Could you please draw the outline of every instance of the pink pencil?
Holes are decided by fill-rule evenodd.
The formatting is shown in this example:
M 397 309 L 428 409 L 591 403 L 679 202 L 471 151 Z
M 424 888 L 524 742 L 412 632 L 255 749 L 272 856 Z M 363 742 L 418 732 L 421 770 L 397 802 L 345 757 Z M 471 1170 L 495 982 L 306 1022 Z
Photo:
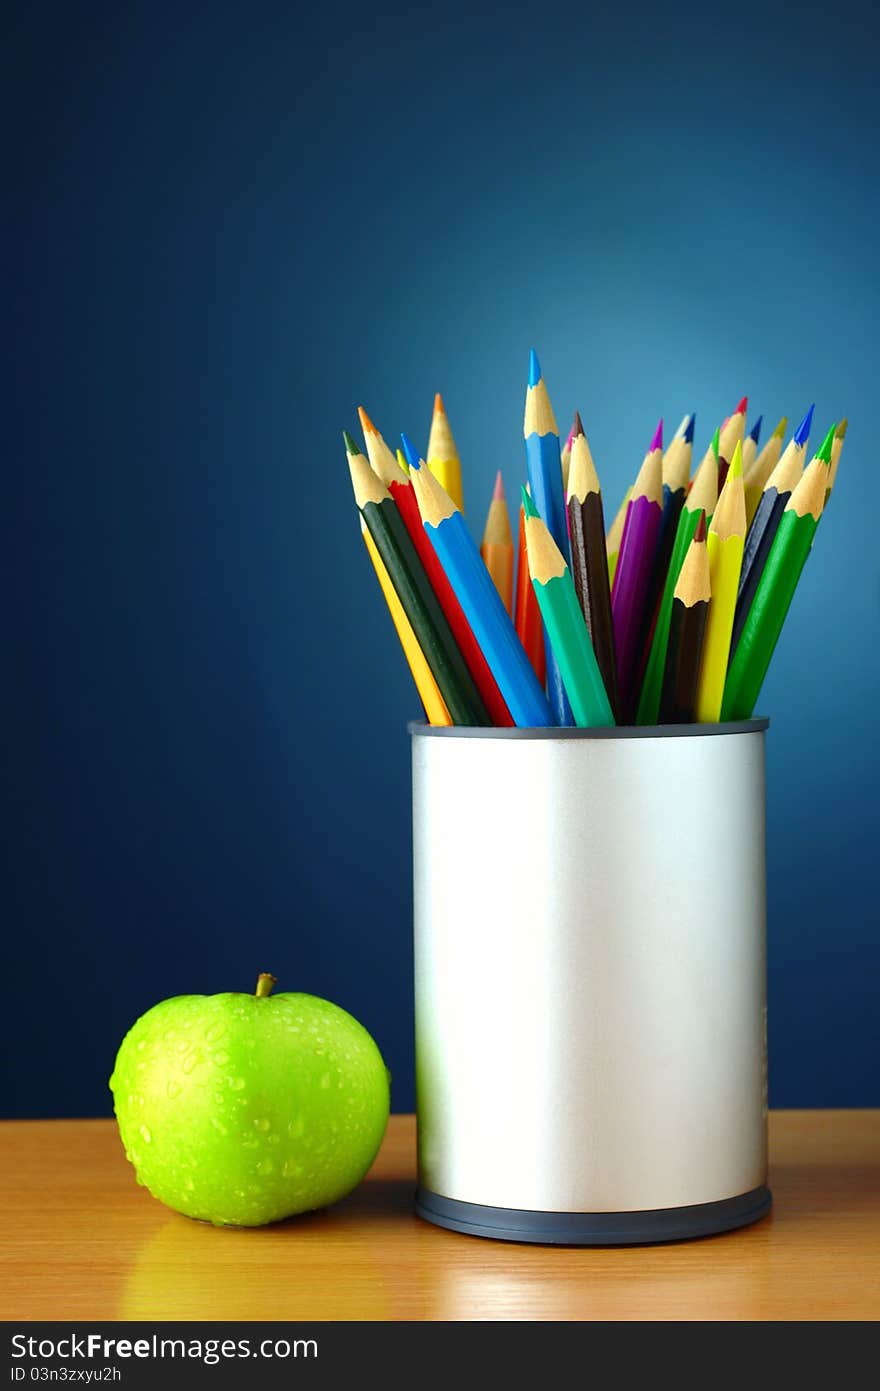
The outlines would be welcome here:
M 663 509 L 662 458 L 663 423 L 661 418 L 634 485 L 626 513 L 612 593 L 612 611 L 621 718 L 625 723 L 631 719 L 638 692 L 634 690 L 639 642 Z

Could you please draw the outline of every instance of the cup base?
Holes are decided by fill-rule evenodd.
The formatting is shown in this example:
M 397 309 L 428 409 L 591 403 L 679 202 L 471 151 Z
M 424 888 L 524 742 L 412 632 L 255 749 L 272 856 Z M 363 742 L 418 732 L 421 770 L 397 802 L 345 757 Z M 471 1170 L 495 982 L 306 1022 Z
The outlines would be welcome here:
M 718 1234 L 757 1222 L 770 1212 L 772 1200 L 769 1188 L 762 1186 L 742 1194 L 710 1203 L 655 1210 L 592 1213 L 535 1211 L 493 1207 L 449 1198 L 419 1187 L 416 1194 L 416 1212 L 423 1219 L 436 1225 L 469 1235 L 520 1243 L 579 1246 L 608 1246 L 643 1245 L 686 1240 Z

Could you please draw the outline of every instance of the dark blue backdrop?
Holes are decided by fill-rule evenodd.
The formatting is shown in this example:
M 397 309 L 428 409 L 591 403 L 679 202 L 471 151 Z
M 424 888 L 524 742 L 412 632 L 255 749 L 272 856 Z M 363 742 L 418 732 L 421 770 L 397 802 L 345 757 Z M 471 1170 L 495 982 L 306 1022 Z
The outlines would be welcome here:
M 251 988 L 258 969 L 348 1006 L 374 1033 L 393 1071 L 395 1109 L 412 1106 L 408 720 L 417 704 L 359 539 L 339 433 L 361 400 L 390 438 L 401 426 L 424 443 L 434 390 L 442 388 L 464 460 L 470 519 L 479 528 L 498 465 L 513 496 L 524 470 L 521 419 L 529 345 L 537 345 L 561 421 L 580 406 L 610 502 L 631 482 L 658 416 L 698 411 L 698 450 L 744 391 L 770 424 L 817 401 L 816 439 L 842 413 L 852 421 L 837 487 L 760 704 L 774 719 L 769 741 L 769 927 L 771 1101 L 778 1106 L 880 1103 L 876 1043 L 877 544 L 865 488 L 875 486 L 878 169 L 878 94 L 872 12 L 868 5 L 691 7 L 521 6 L 359 7 L 343 4 L 32 4 L 7 7 L 11 167 L 5 179 L 12 348 L 5 374 L 5 592 L 12 614 L 1 688 L 7 752 L 6 1023 L 14 1049 L 3 1104 L 10 1115 L 108 1112 L 107 1077 L 123 1031 L 148 1006 L 171 993 Z

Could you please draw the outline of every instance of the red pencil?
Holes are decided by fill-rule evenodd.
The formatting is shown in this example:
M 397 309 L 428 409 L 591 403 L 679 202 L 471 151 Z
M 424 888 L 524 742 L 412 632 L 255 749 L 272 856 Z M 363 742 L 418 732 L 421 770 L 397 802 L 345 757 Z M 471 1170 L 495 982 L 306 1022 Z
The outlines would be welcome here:
M 495 726 L 512 727 L 514 723 L 487 663 L 467 621 L 435 550 L 424 528 L 413 487 L 382 436 L 370 419 L 362 406 L 358 410 L 370 465 L 390 492 L 413 543 L 442 610 L 453 633 L 466 664 Z

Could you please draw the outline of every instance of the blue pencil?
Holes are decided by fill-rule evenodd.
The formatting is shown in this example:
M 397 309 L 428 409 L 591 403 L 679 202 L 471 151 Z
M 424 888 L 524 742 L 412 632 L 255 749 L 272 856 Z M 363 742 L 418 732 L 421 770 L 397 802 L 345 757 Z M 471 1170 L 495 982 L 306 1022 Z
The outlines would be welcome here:
M 481 648 L 513 720 L 518 727 L 553 727 L 553 714 L 503 602 L 456 505 L 419 458 L 413 455 L 408 458 L 411 482 L 415 490 L 425 530 L 435 549 L 473 633 Z
M 537 356 L 533 348 L 530 355 L 529 379 L 526 397 L 524 428 L 528 477 L 533 501 L 566 562 L 570 562 L 570 550 L 562 474 L 559 432 Z M 559 667 L 553 655 L 551 646 L 547 643 L 547 675 L 550 700 L 558 725 L 571 727 L 574 721 Z

